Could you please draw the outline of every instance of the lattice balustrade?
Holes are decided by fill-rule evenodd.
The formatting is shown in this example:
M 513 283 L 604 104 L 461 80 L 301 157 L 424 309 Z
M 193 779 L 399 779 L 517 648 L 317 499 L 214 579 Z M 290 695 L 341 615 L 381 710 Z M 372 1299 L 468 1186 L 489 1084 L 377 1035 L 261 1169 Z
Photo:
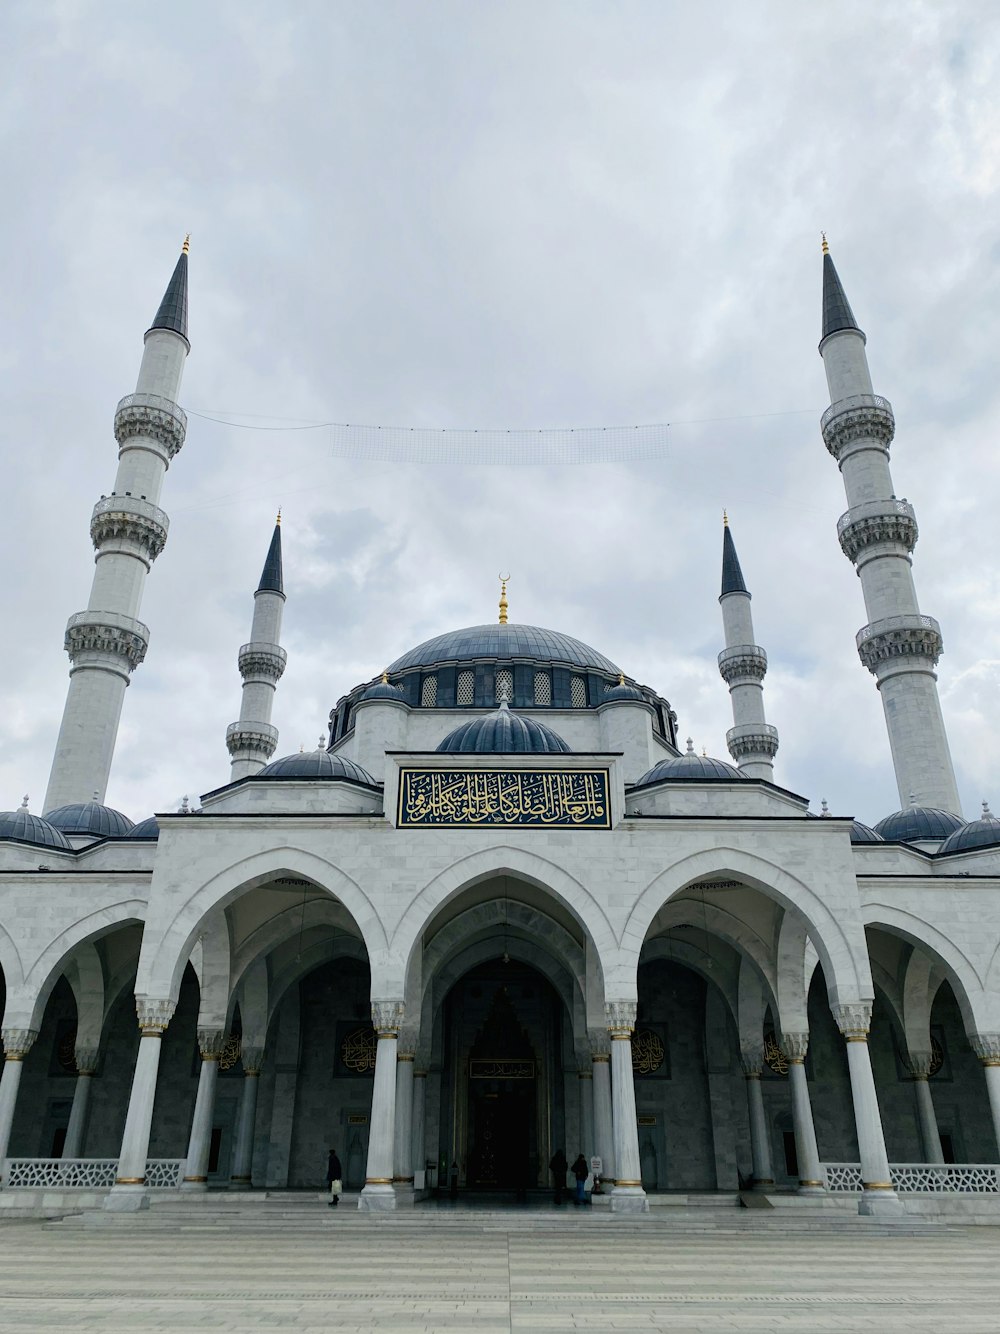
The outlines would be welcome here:
M 890 1180 L 898 1193 L 930 1193 L 993 1194 L 1000 1193 L 1000 1164 L 955 1164 L 939 1165 L 912 1163 L 890 1165 Z M 860 1164 L 830 1163 L 824 1165 L 827 1189 L 832 1192 L 861 1192 L 863 1188 Z
M 39 1159 L 12 1159 L 5 1160 L 3 1178 L 5 1189 L 109 1190 L 115 1184 L 119 1160 L 90 1158 L 68 1159 L 57 1158 Z M 148 1189 L 173 1189 L 180 1186 L 185 1159 L 146 1160 L 146 1184 Z
M 172 1189 L 180 1186 L 186 1159 L 161 1159 L 159 1160 L 147 1160 L 146 1167 L 146 1186 L 150 1189 Z
M 824 1172 L 826 1180 L 826 1188 L 832 1192 L 861 1192 L 863 1188 L 860 1164 L 849 1164 L 829 1163 L 824 1165 Z

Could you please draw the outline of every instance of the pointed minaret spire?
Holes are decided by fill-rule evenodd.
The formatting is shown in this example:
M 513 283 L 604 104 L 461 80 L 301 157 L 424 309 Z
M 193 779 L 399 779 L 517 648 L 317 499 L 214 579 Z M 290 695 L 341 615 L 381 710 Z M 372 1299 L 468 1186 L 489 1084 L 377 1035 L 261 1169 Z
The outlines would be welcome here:
M 87 609 L 69 618 L 64 643 L 71 660 L 70 684 L 43 809 L 45 813 L 68 803 L 104 801 L 124 698 L 132 671 L 143 661 L 149 638 L 148 628 L 138 619 L 146 575 L 167 541 L 168 517 L 158 505 L 166 471 L 186 440 L 186 416 L 176 403 L 189 346 L 187 338 L 187 249 L 181 254 L 153 326 L 145 333 L 144 350 L 135 392 L 120 400 L 113 424 L 119 452 L 115 488 L 94 507 L 89 531 L 96 551 L 94 579 Z
M 755 643 L 750 603 L 751 597 L 744 580 L 727 516 L 724 512 L 721 604 L 726 646 L 718 659 L 720 673 L 730 689 L 735 726 L 727 734 L 728 747 L 741 772 L 749 777 L 773 781 L 773 761 L 778 748 L 778 730 L 766 722 L 762 685 L 767 668 L 766 652 Z
M 943 646 L 939 623 L 920 611 L 912 574 L 912 554 L 919 533 L 912 505 L 897 497 L 889 466 L 889 449 L 896 429 L 891 404 L 873 392 L 863 334 L 858 327 L 824 243 L 823 337 L 819 345 L 832 403 L 821 419 L 822 438 L 842 473 L 849 509 L 837 522 L 842 551 L 854 563 L 861 583 L 868 619 L 855 640 L 862 662 L 875 677 L 883 705 L 901 806 L 905 809 L 908 795 L 915 792 L 918 804 L 962 814 L 937 688 L 935 668 Z
M 231 781 L 236 781 L 259 771 L 271 757 L 277 744 L 278 732 L 270 723 L 276 686 L 285 668 L 287 656 L 279 641 L 284 601 L 281 555 L 281 516 L 279 511 L 258 588 L 254 596 L 254 610 L 250 641 L 239 649 L 238 663 L 243 682 L 240 718 L 227 729 L 226 739 L 231 758 Z

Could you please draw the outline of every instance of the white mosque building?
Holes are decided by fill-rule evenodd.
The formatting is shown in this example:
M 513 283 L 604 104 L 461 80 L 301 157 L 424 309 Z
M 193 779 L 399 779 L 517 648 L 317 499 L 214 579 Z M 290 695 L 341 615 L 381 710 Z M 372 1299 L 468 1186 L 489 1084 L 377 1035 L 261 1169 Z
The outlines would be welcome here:
M 126 687 L 147 651 L 148 631 L 138 618 L 145 578 L 168 538 L 161 486 L 186 437 L 179 388 L 188 351 L 186 243 L 145 341 L 136 389 L 115 410 L 118 475 L 91 515 L 96 568 L 88 607 L 68 619 L 69 689 L 42 815 L 21 808 L 0 815 L 0 1009 L 5 1060 L 0 1088 L 0 1208 L 43 1202 L 137 1210 L 162 1194 L 321 1187 L 329 1145 L 339 1148 L 348 1188 L 369 1211 L 412 1205 L 434 1190 L 513 1191 L 547 1186 L 554 1151 L 600 1157 L 611 1211 L 642 1212 L 667 1194 L 762 1192 L 775 1206 L 828 1207 L 834 1196 L 886 1220 L 916 1211 L 988 1216 L 1000 1195 L 1000 819 L 962 816 L 936 685 L 941 629 L 918 605 L 911 565 L 918 523 L 889 475 L 892 405 L 873 391 L 861 332 L 824 244 L 821 353 L 831 394 L 821 436 L 842 474 L 849 506 L 837 523 L 843 552 L 856 566 L 868 616 L 857 647 L 881 694 L 901 807 L 874 827 L 823 813 L 776 781 L 777 730 L 764 717 L 765 650 L 755 642 L 750 598 L 729 528 L 723 534 L 719 671 L 732 696 L 731 763 L 686 751 L 669 702 L 596 650 L 565 633 L 510 622 L 504 593 L 497 622 L 443 633 L 401 655 L 334 704 L 321 748 L 277 759 L 271 704 L 285 665 L 281 531 L 275 527 L 238 662 L 243 681 L 241 716 L 227 730 L 230 770 L 194 810 L 124 814 L 103 804 Z

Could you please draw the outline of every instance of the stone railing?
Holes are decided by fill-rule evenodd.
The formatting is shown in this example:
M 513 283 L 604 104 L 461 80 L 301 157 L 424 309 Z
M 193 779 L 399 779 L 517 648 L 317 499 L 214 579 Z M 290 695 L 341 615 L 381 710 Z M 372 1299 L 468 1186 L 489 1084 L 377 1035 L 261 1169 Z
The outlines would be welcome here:
M 1000 1164 L 953 1164 L 939 1165 L 919 1163 L 890 1165 L 890 1180 L 898 1193 L 914 1193 L 1000 1194 Z M 831 1192 L 861 1192 L 863 1187 L 860 1163 L 828 1163 L 823 1166 L 826 1188 Z
M 81 1158 L 77 1159 L 51 1158 L 7 1158 L 3 1163 L 2 1183 L 5 1189 L 109 1190 L 114 1186 L 118 1167 L 118 1159 Z M 146 1162 L 146 1188 L 151 1189 L 174 1189 L 179 1187 L 186 1159 L 157 1159 Z

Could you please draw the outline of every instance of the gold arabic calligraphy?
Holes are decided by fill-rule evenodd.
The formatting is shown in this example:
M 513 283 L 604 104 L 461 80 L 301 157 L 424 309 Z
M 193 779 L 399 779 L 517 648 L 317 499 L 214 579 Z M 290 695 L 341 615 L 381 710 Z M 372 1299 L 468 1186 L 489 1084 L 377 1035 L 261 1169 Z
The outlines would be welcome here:
M 403 769 L 400 777 L 399 824 L 430 826 L 552 826 L 610 828 L 607 770 L 567 771 L 425 770 Z

